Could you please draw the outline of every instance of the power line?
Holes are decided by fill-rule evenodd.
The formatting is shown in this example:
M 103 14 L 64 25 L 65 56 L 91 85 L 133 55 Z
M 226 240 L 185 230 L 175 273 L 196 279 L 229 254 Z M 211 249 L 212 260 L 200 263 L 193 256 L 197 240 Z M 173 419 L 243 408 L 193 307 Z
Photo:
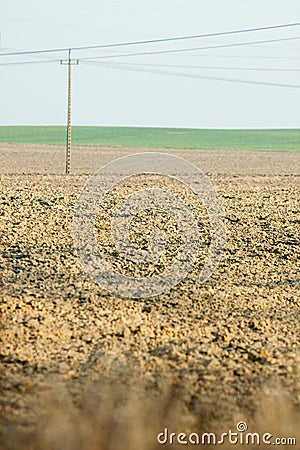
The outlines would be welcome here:
M 300 57 L 292 56 L 281 56 L 259 55 L 232 55 L 222 54 L 224 55 L 218 54 L 208 54 L 202 55 L 204 54 L 181 54 L 181 56 L 188 57 L 192 57 L 199 56 L 207 58 L 221 58 L 226 59 L 230 58 L 239 59 L 274 59 L 293 60 L 300 60 Z M 169 54 L 169 56 L 178 56 L 175 54 Z
M 273 56 L 269 56 L 255 55 L 257 56 L 249 55 L 212 55 L 214 54 L 206 55 L 194 55 L 186 54 L 185 56 L 193 57 L 194 56 L 201 56 L 207 58 L 214 58 L 229 59 L 227 58 L 236 59 L 273 59 L 296 60 L 300 60 L 300 57 Z M 43 59 L 41 60 L 33 60 L 13 62 L 8 62 L 0 63 L 0 66 L 20 65 L 33 64 L 46 63 L 59 62 L 61 59 Z M 298 69 L 270 69 L 272 68 L 258 69 L 260 68 L 254 69 L 251 70 L 259 70 L 294 71 L 298 71 Z M 197 68 L 197 66 L 173 65 L 170 64 L 170 67 L 176 67 Z M 130 62 L 123 63 L 119 62 L 119 64 L 123 64 L 146 65 L 155 65 L 155 64 L 151 64 L 143 63 L 145 64 L 137 63 L 128 63 Z M 101 57 L 89 57 L 79 59 L 82 61 L 94 59 L 101 59 Z M 230 69 L 242 70 L 242 68 L 230 67 Z M 159 66 L 169 66 L 164 64 L 157 64 Z M 213 66 L 209 67 L 208 66 L 204 68 L 218 68 Z M 175 56 L 177 55 L 171 54 L 169 56 Z M 225 69 L 227 67 L 221 67 Z
M 36 64 L 49 63 L 58 62 L 61 60 L 57 59 L 52 59 L 54 60 L 36 60 L 28 61 L 10 62 L 0 63 L 0 66 L 10 66 L 19 65 Z
M 87 46 L 57 48 L 37 50 L 25 51 L 12 52 L 4 53 L 0 54 L 0 56 L 10 56 L 30 54 L 45 53 L 50 53 L 67 51 L 70 49 L 73 51 L 77 51 L 97 49 L 106 48 L 128 46 L 149 44 L 166 42 L 179 41 L 183 41 L 187 40 L 205 38 L 239 34 L 263 31 L 296 27 L 300 26 L 300 22 L 291 23 L 262 27 L 260 27 L 220 32 L 193 35 L 179 36 L 175 37 L 154 39 L 149 40 L 135 41 L 108 44 Z
M 300 72 L 300 68 L 285 68 L 263 67 L 248 67 L 226 66 L 207 66 L 189 65 L 181 64 L 183 65 L 175 64 L 164 64 L 142 63 L 136 63 L 126 62 L 124 63 L 118 62 L 118 65 L 134 66 L 147 67 L 155 67 L 178 68 L 196 69 L 205 70 L 226 70 L 249 71 L 260 71 L 283 72 Z M 56 63 L 60 61 L 59 59 L 55 59 L 49 60 L 44 59 L 42 60 L 32 60 L 26 61 L 10 62 L 0 63 L 0 66 L 30 65 L 31 64 Z M 83 58 L 79 61 L 86 62 L 98 62 L 87 58 Z M 99 63 L 100 64 L 106 65 L 104 63 Z
M 289 88 L 300 89 L 300 85 L 295 85 L 283 83 L 265 82 L 239 79 L 235 79 L 219 77 L 205 76 L 193 74 L 182 74 L 184 73 L 156 70 L 150 69 L 146 69 L 139 67 L 135 67 L 123 65 L 120 65 L 116 63 L 102 63 L 95 61 L 81 60 L 81 62 L 94 64 L 99 66 L 122 70 L 137 71 L 148 73 L 161 74 L 179 77 L 187 78 L 191 78 L 216 81 L 220 81 L 238 83 L 256 85 L 266 86 L 281 87 Z
M 138 63 L 132 63 L 128 62 L 124 63 L 118 62 L 118 65 L 146 67 L 155 67 L 178 68 L 194 69 L 207 70 L 226 70 L 249 71 L 260 71 L 283 72 L 300 72 L 300 68 L 285 68 L 263 67 L 248 67 L 226 66 L 206 66 L 169 64 Z M 30 65 L 31 64 L 56 63 L 60 61 L 59 59 L 46 60 L 45 59 L 41 60 L 32 60 L 26 61 L 10 62 L 0 63 L 0 66 Z M 87 58 L 83 58 L 79 60 L 82 62 L 98 62 Z M 107 63 L 98 63 L 104 65 Z
M 260 44 L 283 41 L 297 40 L 300 39 L 300 35 L 296 37 L 282 38 L 268 40 L 264 40 L 243 42 L 228 44 L 215 45 L 211 46 L 199 47 L 186 48 L 165 50 L 153 51 L 148 51 L 133 53 L 126 53 L 116 54 L 101 56 L 90 57 L 87 59 L 105 59 L 125 57 L 138 56 L 154 55 L 161 54 L 169 54 L 174 53 L 187 52 L 199 50 L 203 50 L 225 48 L 241 46 Z
M 261 68 L 249 67 L 240 67 L 218 66 L 207 66 L 187 65 L 165 64 L 138 63 L 122 63 L 118 62 L 118 65 L 136 66 L 147 67 L 157 67 L 178 68 L 197 69 L 201 69 L 201 70 L 205 69 L 212 70 L 210 69 L 223 70 L 227 70 L 250 71 L 264 71 L 285 72 L 300 72 L 300 67 L 299 69 L 295 68 L 275 68 L 265 67 Z M 81 59 L 81 61 L 96 62 L 88 60 Z

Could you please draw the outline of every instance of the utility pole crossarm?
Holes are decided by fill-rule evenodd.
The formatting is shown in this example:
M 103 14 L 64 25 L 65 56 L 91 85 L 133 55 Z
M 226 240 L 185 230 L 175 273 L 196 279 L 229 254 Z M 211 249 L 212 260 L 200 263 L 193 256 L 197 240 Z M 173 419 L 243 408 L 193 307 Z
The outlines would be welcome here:
M 70 172 L 70 162 L 71 142 L 71 96 L 72 92 L 71 87 L 72 89 L 71 82 L 71 66 L 74 65 L 78 65 L 80 60 L 76 59 L 72 59 L 71 56 L 71 49 L 69 49 L 68 54 L 68 59 L 66 60 L 61 60 L 60 63 L 62 65 L 68 65 L 68 97 L 67 120 L 67 131 L 66 154 L 66 174 L 68 175 Z

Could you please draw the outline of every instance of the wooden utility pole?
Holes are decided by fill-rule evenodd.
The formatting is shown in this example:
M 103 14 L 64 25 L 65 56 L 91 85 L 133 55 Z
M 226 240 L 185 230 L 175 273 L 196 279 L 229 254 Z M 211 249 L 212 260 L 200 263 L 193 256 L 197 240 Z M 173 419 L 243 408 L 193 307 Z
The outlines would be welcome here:
M 68 101 L 67 112 L 67 131 L 66 154 L 66 174 L 68 175 L 70 172 L 71 147 L 71 104 L 72 106 L 71 99 L 72 90 L 71 79 L 71 66 L 73 65 L 77 65 L 79 64 L 79 60 L 72 60 L 71 55 L 71 49 L 69 49 L 68 54 L 68 59 L 66 60 L 62 60 L 59 62 L 63 65 L 68 65 L 68 98 L 67 103 Z

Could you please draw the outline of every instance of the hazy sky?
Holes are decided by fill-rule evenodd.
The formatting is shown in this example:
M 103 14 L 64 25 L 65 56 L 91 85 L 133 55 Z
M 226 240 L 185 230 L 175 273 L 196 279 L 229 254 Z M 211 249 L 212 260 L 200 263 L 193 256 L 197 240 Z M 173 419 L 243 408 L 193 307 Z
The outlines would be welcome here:
M 284 87 L 248 84 L 194 77 L 222 78 L 300 86 L 300 27 L 234 35 L 97 50 L 73 51 L 73 57 L 81 60 L 79 66 L 73 67 L 73 125 L 92 125 L 157 126 L 211 128 L 241 128 L 300 127 L 300 89 Z M 95 45 L 208 33 L 276 25 L 300 21 L 300 0 L 139 0 L 53 0 L 47 3 L 36 0 L 1 0 L 0 12 L 1 52 Z M 0 57 L 0 90 L 1 94 L 0 125 L 64 125 L 66 120 L 67 67 L 60 65 L 58 61 L 41 64 L 15 65 L 3 65 L 3 63 L 25 61 L 58 60 L 67 56 L 65 52 L 52 54 Z M 298 39 L 248 45 L 159 54 L 128 56 L 87 61 L 83 59 L 127 53 L 138 53 L 232 44 L 265 40 L 292 38 Z M 152 72 L 169 72 L 173 75 Z

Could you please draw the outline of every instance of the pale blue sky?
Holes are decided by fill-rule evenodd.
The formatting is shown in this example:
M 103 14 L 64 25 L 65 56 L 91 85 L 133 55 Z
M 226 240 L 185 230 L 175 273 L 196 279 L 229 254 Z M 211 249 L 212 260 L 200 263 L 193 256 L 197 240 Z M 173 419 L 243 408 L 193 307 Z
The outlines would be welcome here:
M 285 84 L 300 85 L 300 57 L 300 39 L 253 45 L 157 55 L 135 56 L 104 61 L 120 65 L 116 68 L 81 62 L 73 70 L 73 124 L 82 125 L 157 126 L 211 128 L 242 128 L 299 127 L 300 89 L 270 86 L 264 86 L 150 73 L 145 73 L 145 69 L 167 71 L 183 74 Z M 98 0 L 53 0 L 47 3 L 36 0 L 2 0 L 0 9 L 1 52 L 102 44 L 260 27 L 300 21 L 300 0 Z M 0 66 L 0 90 L 1 96 L 0 125 L 64 125 L 66 120 L 66 91 L 67 69 L 58 62 L 44 64 Z M 209 46 L 261 40 L 300 37 L 300 27 L 247 34 L 141 46 L 106 50 L 73 52 L 73 58 L 83 58 L 123 53 Z M 0 63 L 62 58 L 64 54 L 56 54 L 1 57 Z M 125 63 L 152 64 L 152 66 L 133 66 L 139 70 L 121 70 Z M 286 71 L 253 70 L 266 68 Z M 220 67 L 214 69 L 194 67 Z M 172 65 L 189 67 L 168 67 Z

